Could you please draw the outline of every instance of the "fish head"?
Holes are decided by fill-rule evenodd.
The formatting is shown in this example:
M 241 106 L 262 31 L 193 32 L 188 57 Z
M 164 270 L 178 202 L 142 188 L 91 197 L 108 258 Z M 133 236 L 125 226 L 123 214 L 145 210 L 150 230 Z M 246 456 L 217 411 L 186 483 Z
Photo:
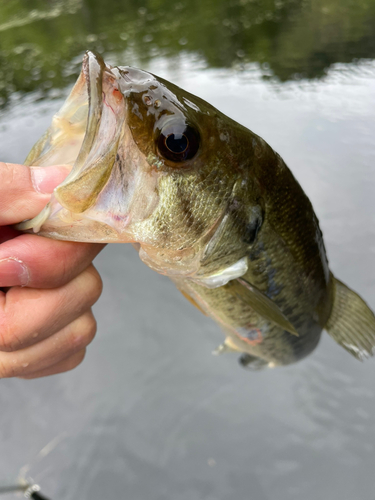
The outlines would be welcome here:
M 71 93 L 61 109 L 53 118 L 51 126 L 30 152 L 25 164 L 43 166 L 55 164 L 67 164 L 72 166 L 69 175 L 54 191 L 48 204 L 38 216 L 19 225 L 20 229 L 36 232 L 44 236 L 64 240 L 94 242 L 131 242 L 139 249 L 141 258 L 151 267 L 164 274 L 190 276 L 197 274 L 209 257 L 228 224 L 228 214 L 241 206 L 239 193 L 246 183 L 241 165 L 248 157 L 237 144 L 242 141 L 243 129 L 207 103 L 149 72 L 127 66 L 111 67 L 98 55 L 88 51 L 84 58 L 81 73 Z

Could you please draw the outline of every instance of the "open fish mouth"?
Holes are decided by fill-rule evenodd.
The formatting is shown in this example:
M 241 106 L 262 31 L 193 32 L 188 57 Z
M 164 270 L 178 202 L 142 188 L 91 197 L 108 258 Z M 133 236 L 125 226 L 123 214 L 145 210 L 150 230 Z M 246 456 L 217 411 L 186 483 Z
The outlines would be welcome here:
M 81 73 L 68 98 L 53 119 L 50 127 L 44 135 L 35 145 L 24 163 L 30 166 L 45 166 L 57 164 L 72 165 L 72 169 L 64 181 L 55 189 L 50 201 L 40 214 L 34 218 L 18 224 L 17 229 L 32 232 L 58 239 L 67 239 L 79 241 L 131 241 L 124 236 L 120 237 L 121 230 L 127 225 L 127 215 L 123 213 L 109 217 L 108 212 L 94 209 L 111 175 L 120 140 L 124 132 L 125 113 L 126 102 L 118 87 L 117 79 L 110 66 L 106 65 L 101 57 L 88 51 L 84 56 Z M 74 234 L 70 231 L 74 225 Z

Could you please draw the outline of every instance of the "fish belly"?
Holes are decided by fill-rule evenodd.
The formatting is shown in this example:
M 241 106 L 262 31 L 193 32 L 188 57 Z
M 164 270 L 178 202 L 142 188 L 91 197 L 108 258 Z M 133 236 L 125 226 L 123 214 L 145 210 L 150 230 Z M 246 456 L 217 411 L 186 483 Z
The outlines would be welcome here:
M 260 316 L 251 306 L 233 293 L 231 283 L 217 288 L 210 288 L 185 280 L 174 280 L 175 284 L 184 295 L 189 297 L 191 302 L 220 325 L 226 335 L 225 343 L 221 346 L 217 352 L 228 351 L 236 351 L 251 357 L 251 361 L 259 364 L 259 360 L 263 361 L 262 365 L 271 367 L 290 364 L 303 358 L 312 352 L 319 342 L 322 329 L 317 323 L 308 318 L 302 323 L 296 336 Z

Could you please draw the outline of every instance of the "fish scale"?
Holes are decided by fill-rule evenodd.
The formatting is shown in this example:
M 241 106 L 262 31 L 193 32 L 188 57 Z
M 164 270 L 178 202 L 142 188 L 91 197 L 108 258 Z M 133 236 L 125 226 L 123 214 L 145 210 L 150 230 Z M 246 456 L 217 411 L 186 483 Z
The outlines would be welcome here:
M 105 64 L 99 55 L 88 52 L 84 59 L 81 75 L 62 109 L 58 112 L 49 129 L 29 154 L 27 164 L 41 166 L 73 159 L 71 173 L 52 195 L 49 203 L 35 219 L 21 223 L 17 228 L 57 239 L 92 242 L 129 242 L 135 244 L 141 258 L 149 267 L 171 278 L 182 293 L 199 309 L 216 321 L 224 331 L 226 339 L 216 352 L 236 351 L 241 353 L 241 365 L 255 368 L 272 367 L 293 363 L 305 357 L 315 349 L 324 328 L 337 342 L 358 359 L 372 356 L 375 344 L 375 316 L 363 299 L 334 277 L 329 270 L 321 229 L 311 203 L 282 159 L 262 138 L 229 118 L 201 99 L 150 73 L 126 66 L 114 67 Z

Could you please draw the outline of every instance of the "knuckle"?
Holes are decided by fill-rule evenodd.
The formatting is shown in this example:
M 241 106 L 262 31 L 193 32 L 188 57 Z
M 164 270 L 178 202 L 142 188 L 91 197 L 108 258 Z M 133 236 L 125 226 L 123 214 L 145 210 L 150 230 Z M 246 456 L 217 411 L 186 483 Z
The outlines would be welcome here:
M 4 162 L 0 162 L 0 176 L 1 186 L 7 188 L 13 184 L 14 178 L 14 166 L 10 164 Z
M 82 363 L 85 357 L 86 353 L 86 349 L 82 349 L 82 350 L 75 354 L 75 355 L 68 359 L 65 367 L 64 367 L 66 372 L 75 368 Z
M 88 302 L 91 306 L 96 303 L 102 293 L 103 287 L 102 279 L 96 269 L 92 265 L 86 270 L 87 274 L 87 296 Z
M 97 323 L 95 317 L 91 314 L 87 320 L 86 319 L 87 323 L 86 329 L 87 327 L 86 333 L 86 337 L 88 341 L 86 345 L 87 345 L 92 342 L 97 332 Z
M 9 377 L 8 376 L 8 367 L 4 361 L 0 358 L 0 379 Z
M 102 281 L 99 274 L 94 267 L 91 265 L 74 280 L 74 287 L 68 286 L 63 296 L 63 301 L 68 301 L 69 305 L 81 315 L 85 311 L 94 305 L 94 304 L 99 298 L 102 292 L 103 286 Z
M 20 372 L 20 368 L 17 364 L 16 362 L 12 362 L 12 360 L 5 360 L 0 358 L 0 379 L 5 378 L 9 378 L 16 377 Z
M 85 357 L 86 353 L 86 348 L 84 347 L 75 353 L 71 355 L 58 365 L 58 368 L 55 373 L 63 373 L 72 370 L 82 363 Z
M 19 330 L 10 317 L 3 317 L 0 326 L 0 351 L 6 352 L 10 352 L 18 350 L 22 346 L 22 342 L 20 339 L 20 334 Z
M 97 331 L 97 323 L 92 313 L 85 314 L 79 318 L 78 323 L 76 327 L 79 332 L 79 342 L 82 346 L 86 346 L 91 343 L 95 336 Z

